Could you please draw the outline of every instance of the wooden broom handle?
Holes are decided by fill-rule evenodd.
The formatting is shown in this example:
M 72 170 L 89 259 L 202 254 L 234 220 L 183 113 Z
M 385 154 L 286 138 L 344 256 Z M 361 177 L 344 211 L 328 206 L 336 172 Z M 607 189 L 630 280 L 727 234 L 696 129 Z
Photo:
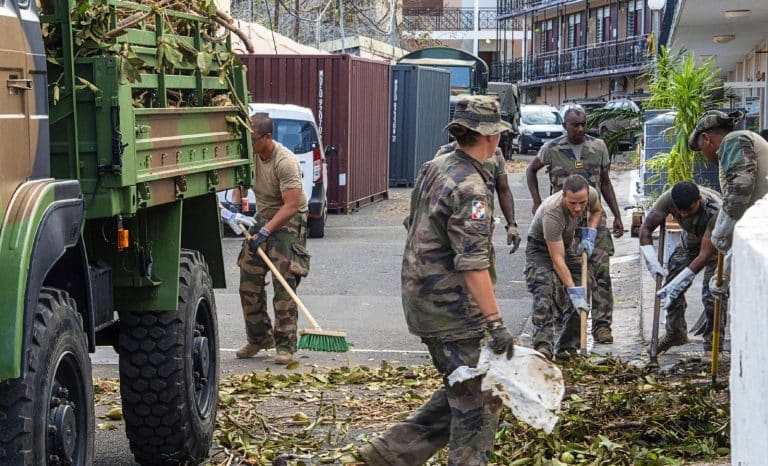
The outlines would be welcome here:
M 300 299 L 293 290 L 261 247 L 257 247 L 257 252 L 260 257 L 266 264 L 272 273 L 273 277 L 277 279 L 310 323 L 313 328 L 317 330 L 321 330 L 321 328 L 315 319 L 314 319 Z M 244 229 L 246 240 L 250 241 L 252 236 L 248 231 L 247 227 L 241 225 Z

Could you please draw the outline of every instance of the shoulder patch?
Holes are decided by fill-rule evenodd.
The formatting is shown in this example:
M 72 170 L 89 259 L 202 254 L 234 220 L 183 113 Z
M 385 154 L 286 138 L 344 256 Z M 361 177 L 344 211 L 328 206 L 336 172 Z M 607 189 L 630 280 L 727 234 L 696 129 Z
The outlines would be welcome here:
M 472 200 L 472 209 L 471 218 L 474 220 L 481 220 L 486 218 L 486 201 L 482 200 Z

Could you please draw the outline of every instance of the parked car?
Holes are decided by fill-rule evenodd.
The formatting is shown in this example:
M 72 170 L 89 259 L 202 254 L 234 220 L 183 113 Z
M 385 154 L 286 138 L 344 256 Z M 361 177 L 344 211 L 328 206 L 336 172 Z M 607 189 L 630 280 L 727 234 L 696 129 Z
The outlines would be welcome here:
M 308 201 L 308 236 L 318 238 L 323 237 L 327 216 L 327 168 L 321 138 L 311 109 L 294 105 L 254 103 L 249 106 L 250 114 L 267 113 L 274 123 L 273 139 L 282 144 L 294 153 L 299 160 L 302 174 L 302 187 Z M 248 189 L 248 203 L 239 204 L 234 202 L 234 188 L 218 193 L 219 201 L 227 208 L 240 212 L 247 206 L 249 215 L 255 215 L 255 197 L 252 190 Z
M 564 134 L 564 129 L 562 125 L 562 118 L 557 108 L 547 105 L 521 105 L 520 135 L 518 141 L 519 150 L 521 154 L 525 154 L 532 149 L 537 150 L 545 143 Z
M 600 123 L 598 127 L 598 134 L 602 139 L 609 133 L 623 130 L 639 124 L 639 118 L 611 118 Z M 627 99 L 617 99 L 607 103 L 603 108 L 608 109 L 626 110 L 636 112 L 640 111 L 639 106 L 631 100 Z M 619 138 L 618 145 L 620 150 L 628 150 L 634 145 L 636 136 L 632 131 Z

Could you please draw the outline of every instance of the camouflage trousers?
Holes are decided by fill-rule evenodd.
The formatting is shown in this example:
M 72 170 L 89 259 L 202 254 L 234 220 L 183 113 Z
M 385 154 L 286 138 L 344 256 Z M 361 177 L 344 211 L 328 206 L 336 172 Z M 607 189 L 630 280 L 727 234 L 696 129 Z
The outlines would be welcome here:
M 706 324 L 703 331 L 704 345 L 705 350 L 711 350 L 711 346 L 714 318 L 714 298 L 709 289 L 709 281 L 716 271 L 716 255 L 707 264 L 704 270 L 703 282 L 701 299 L 704 306 L 704 311 L 706 319 Z M 687 323 L 685 317 L 687 304 L 684 292 L 667 308 L 665 328 L 667 335 L 683 337 L 687 335 Z M 691 263 L 699 255 L 699 248 L 683 244 L 677 246 L 670 258 L 667 265 L 668 275 L 664 281 L 664 286 L 668 283 Z M 725 328 L 727 303 L 725 299 L 721 304 L 721 336 Z
M 447 377 L 457 368 L 464 365 L 476 368 L 481 350 L 481 340 L 477 338 L 454 340 L 424 338 L 435 366 L 443 377 L 443 387 L 436 391 L 429 400 L 405 420 L 397 423 L 362 447 L 359 452 L 368 466 L 415 466 L 423 464 L 447 444 L 449 448 L 448 466 L 471 466 L 487 464 L 492 453 L 502 405 L 499 399 L 481 390 L 481 376 L 449 387 Z
M 613 301 L 612 283 L 610 273 L 610 258 L 614 253 L 614 246 L 610 232 L 606 226 L 600 226 L 597 231 L 595 246 L 593 253 L 590 257 L 588 264 L 595 281 L 592 290 L 592 330 L 593 334 L 600 328 L 611 328 L 614 302 Z
M 239 289 L 248 342 L 255 344 L 270 346 L 274 340 L 275 349 L 292 353 L 296 352 L 298 311 L 297 307 L 284 287 L 273 277 L 273 286 L 274 290 L 273 305 L 275 320 L 273 327 L 267 308 L 266 278 L 269 268 L 256 252 L 249 249 L 247 240 L 244 240 L 238 261 L 240 268 L 240 284 Z M 306 249 L 306 214 L 296 214 L 287 225 L 275 231 L 261 247 L 290 286 L 295 292 L 302 277 L 307 275 L 309 270 L 309 255 Z M 266 222 L 262 219 L 257 219 L 257 225 L 253 231 L 258 231 Z
M 532 320 L 534 327 L 533 344 L 535 348 L 544 346 L 551 350 L 562 351 L 573 351 L 579 348 L 580 342 L 580 327 L 579 314 L 570 301 L 566 288 L 554 270 L 551 257 L 544 243 L 529 237 L 526 249 L 526 265 L 525 272 L 527 287 L 533 296 L 532 313 Z M 581 261 L 578 256 L 566 254 L 566 262 L 577 287 L 581 285 Z M 588 279 L 594 285 L 594 274 L 591 270 Z

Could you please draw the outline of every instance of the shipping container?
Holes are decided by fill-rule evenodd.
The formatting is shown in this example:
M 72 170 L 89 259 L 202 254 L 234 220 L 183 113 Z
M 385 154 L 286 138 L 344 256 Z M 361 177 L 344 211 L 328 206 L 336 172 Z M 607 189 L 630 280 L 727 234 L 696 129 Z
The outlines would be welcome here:
M 247 67 L 248 88 L 253 102 L 293 104 L 311 108 L 315 115 L 324 145 L 334 146 L 337 150 L 327 155 L 328 179 L 327 194 L 329 212 L 349 213 L 364 205 L 387 198 L 388 181 L 390 64 L 347 55 L 245 55 L 239 57 Z
M 390 119 L 389 187 L 412 187 L 419 169 L 424 162 L 432 159 L 438 147 L 448 142 L 448 134 L 443 130 L 450 118 L 450 72 L 440 69 L 414 65 L 394 65 L 392 69 Z

